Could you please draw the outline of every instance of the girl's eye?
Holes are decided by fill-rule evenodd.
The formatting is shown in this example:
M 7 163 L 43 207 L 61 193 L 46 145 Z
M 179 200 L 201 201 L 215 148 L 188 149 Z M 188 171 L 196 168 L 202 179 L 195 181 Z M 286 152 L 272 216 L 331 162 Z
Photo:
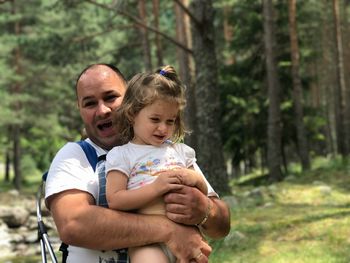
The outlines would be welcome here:
M 153 122 L 159 122 L 159 118 L 151 118 L 149 119 Z
M 175 121 L 176 120 L 167 120 L 167 124 L 170 125 L 174 125 Z

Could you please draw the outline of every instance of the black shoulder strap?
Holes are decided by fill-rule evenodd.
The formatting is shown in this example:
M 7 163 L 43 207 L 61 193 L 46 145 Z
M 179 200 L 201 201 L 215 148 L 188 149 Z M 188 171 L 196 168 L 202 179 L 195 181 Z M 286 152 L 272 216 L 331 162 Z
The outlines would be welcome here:
M 66 263 L 68 255 L 68 245 L 62 242 L 59 248 L 59 252 L 60 250 L 62 253 L 62 263 Z

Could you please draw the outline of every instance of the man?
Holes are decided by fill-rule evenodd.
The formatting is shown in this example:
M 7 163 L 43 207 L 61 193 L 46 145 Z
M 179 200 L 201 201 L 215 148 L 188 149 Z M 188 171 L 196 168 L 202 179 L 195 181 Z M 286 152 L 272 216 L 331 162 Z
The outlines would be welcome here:
M 204 233 L 213 238 L 224 237 L 229 231 L 230 227 L 229 210 L 224 202 L 215 197 L 208 198 L 195 188 L 185 187 L 179 192 L 169 194 L 165 196 L 167 217 L 160 216 L 142 215 L 111 210 L 95 205 L 98 198 L 98 177 L 93 170 L 79 145 L 75 143 L 68 143 L 58 152 L 51 165 L 46 184 L 46 200 L 55 222 L 61 240 L 69 245 L 67 262 L 117 262 L 118 254 L 112 250 L 155 243 L 165 243 L 175 255 L 180 263 L 195 262 L 203 263 L 207 262 L 211 249 L 202 238 L 198 230 L 194 225 L 199 224 Z M 77 80 L 76 89 L 79 110 L 84 124 L 87 136 L 87 142 L 94 146 L 98 155 L 104 154 L 114 146 L 119 144 L 117 134 L 112 124 L 111 113 L 121 104 L 126 88 L 126 83 L 121 73 L 112 66 L 104 64 L 95 64 L 84 70 Z

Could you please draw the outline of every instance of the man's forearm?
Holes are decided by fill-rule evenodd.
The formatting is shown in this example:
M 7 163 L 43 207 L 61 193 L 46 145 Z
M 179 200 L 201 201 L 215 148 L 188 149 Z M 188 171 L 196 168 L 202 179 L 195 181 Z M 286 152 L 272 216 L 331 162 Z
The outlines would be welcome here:
M 121 248 L 139 246 L 155 243 L 165 243 L 176 257 L 179 263 L 187 263 L 197 256 L 200 250 L 203 254 L 201 258 L 201 262 L 206 262 L 211 250 L 210 246 L 204 241 L 197 228 L 177 224 L 169 220 L 165 216 L 141 215 L 117 211 L 100 207 L 95 205 L 92 196 L 84 192 L 76 190 L 70 190 L 59 194 L 53 198 L 49 198 L 48 203 L 56 224 L 61 240 L 68 244 L 98 250 L 111 250 Z
M 152 243 L 165 242 L 168 237 L 171 222 L 163 216 L 152 216 L 140 215 L 116 211 L 104 208 L 94 205 L 90 195 L 83 193 L 73 192 L 63 194 L 53 199 L 50 206 L 61 240 L 68 244 L 98 250 L 107 250 L 144 245 Z M 67 207 L 71 208 L 68 211 Z
M 121 248 L 139 246 L 154 243 L 164 242 L 166 240 L 165 235 L 167 232 L 165 228 L 161 230 L 167 223 L 165 218 L 160 216 L 147 216 L 110 210 L 96 206 L 92 206 L 83 213 L 81 213 L 78 229 L 71 229 L 69 233 L 74 233 L 68 243 L 74 245 L 97 250 L 109 250 Z

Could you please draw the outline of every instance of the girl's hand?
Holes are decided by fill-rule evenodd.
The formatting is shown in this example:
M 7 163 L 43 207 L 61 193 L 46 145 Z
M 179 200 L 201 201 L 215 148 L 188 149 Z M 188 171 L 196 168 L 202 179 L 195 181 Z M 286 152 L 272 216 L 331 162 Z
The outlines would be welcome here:
M 167 193 L 171 191 L 174 191 L 181 190 L 182 186 L 181 181 L 179 177 L 179 175 L 170 173 L 171 174 L 165 173 L 160 173 L 157 175 L 157 179 L 156 179 L 153 184 L 156 190 L 162 195 Z

